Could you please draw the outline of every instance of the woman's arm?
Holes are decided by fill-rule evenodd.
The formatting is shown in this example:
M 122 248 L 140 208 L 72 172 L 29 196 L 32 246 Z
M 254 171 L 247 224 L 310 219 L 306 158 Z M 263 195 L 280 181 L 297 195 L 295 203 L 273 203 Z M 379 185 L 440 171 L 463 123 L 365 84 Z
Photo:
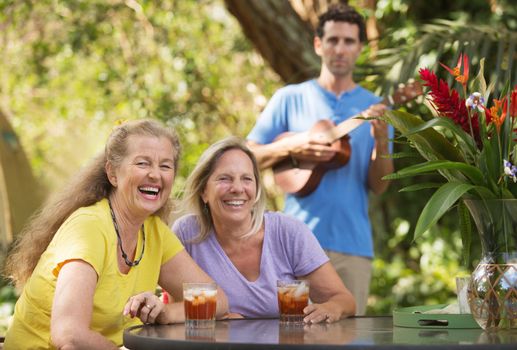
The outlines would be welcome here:
M 115 344 L 100 334 L 91 330 L 90 325 L 93 309 L 93 299 L 97 281 L 97 274 L 91 265 L 81 260 L 73 260 L 65 264 L 61 269 L 58 276 L 56 286 L 52 307 L 50 328 L 52 343 L 59 349 L 119 349 Z
M 183 288 L 182 284 L 185 282 L 214 282 L 196 263 L 184 249 L 177 254 L 163 265 L 160 272 L 159 281 L 159 285 L 172 295 L 175 300 L 179 300 L 179 302 L 168 304 L 164 311 L 157 318 L 157 323 L 171 323 L 184 321 L 183 292 Z M 228 311 L 228 303 L 226 295 L 222 289 L 218 286 L 217 301 L 217 318 L 223 317 Z
M 313 304 L 308 305 L 304 310 L 306 316 L 303 320 L 307 323 L 316 323 L 324 321 L 329 323 L 337 321 L 345 317 L 354 315 L 356 310 L 355 299 L 340 279 L 331 263 L 327 262 L 309 274 L 301 278 L 309 280 L 310 288 L 309 294 Z

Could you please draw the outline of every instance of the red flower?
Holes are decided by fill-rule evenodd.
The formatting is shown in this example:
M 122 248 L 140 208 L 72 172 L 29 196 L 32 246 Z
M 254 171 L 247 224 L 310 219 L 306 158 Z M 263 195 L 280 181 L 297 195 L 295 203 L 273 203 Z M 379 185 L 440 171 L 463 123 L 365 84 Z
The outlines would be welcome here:
M 454 89 L 450 89 L 447 83 L 443 79 L 438 80 L 437 76 L 427 68 L 419 69 L 420 78 L 425 82 L 424 85 L 430 88 L 429 94 L 432 103 L 440 116 L 449 118 L 454 121 L 457 125 L 461 126 L 463 130 L 470 134 L 470 127 L 468 111 L 464 99 L 460 98 L 458 92 Z M 471 123 L 475 140 L 479 143 L 479 129 L 478 118 L 477 113 L 472 115 Z
M 513 118 L 517 117 L 517 85 L 516 85 L 511 93 L 510 106 L 510 116 Z

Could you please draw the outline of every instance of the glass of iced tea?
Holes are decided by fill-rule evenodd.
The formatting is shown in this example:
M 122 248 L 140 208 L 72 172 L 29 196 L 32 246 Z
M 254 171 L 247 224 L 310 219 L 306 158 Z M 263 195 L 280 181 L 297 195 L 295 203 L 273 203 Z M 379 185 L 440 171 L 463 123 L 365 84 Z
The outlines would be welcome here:
M 211 342 L 215 340 L 215 327 L 199 328 L 189 327 L 185 327 L 185 338 L 188 340 L 194 340 L 198 341 Z
M 299 280 L 287 281 L 277 280 L 277 290 L 280 319 L 280 324 L 303 324 L 304 315 L 303 310 L 308 304 L 309 298 L 309 282 L 305 280 Z
M 204 328 L 215 327 L 216 304 L 217 294 L 217 284 L 213 282 L 211 283 L 183 283 L 183 291 L 185 315 L 185 324 L 187 328 Z

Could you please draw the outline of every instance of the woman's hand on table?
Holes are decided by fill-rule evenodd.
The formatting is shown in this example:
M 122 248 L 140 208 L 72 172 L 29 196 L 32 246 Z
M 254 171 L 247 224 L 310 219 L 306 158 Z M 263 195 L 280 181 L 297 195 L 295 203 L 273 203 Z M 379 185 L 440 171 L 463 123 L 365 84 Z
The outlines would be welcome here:
M 304 315 L 305 313 L 304 322 L 310 324 L 318 323 L 323 322 L 330 323 L 338 321 L 340 318 L 340 314 L 334 310 L 326 303 L 322 304 L 310 304 L 304 308 Z
M 124 308 L 123 314 L 132 318 L 137 317 L 144 323 L 155 323 L 157 318 L 161 313 L 165 311 L 165 304 L 154 293 L 147 291 L 149 292 L 144 292 L 131 297 L 129 299 Z

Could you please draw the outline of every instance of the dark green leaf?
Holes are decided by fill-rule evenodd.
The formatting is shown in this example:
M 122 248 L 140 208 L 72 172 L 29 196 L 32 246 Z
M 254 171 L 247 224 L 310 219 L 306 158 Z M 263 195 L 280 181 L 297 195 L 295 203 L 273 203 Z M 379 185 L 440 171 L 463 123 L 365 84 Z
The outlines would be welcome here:
M 449 170 L 457 170 L 465 175 L 476 185 L 484 185 L 484 179 L 483 175 L 478 168 L 464 163 L 438 160 L 434 160 L 423 163 L 412 165 L 398 171 L 385 177 L 387 179 L 395 179 L 431 173 L 438 170 L 448 169 Z M 389 176 L 393 175 L 393 177 Z
M 477 146 L 473 138 L 460 127 L 451 120 L 447 118 L 438 117 L 430 120 L 422 124 L 417 127 L 410 130 L 402 135 L 402 137 L 407 137 L 412 134 L 417 133 L 430 128 L 438 127 L 442 127 L 446 129 L 451 130 L 454 135 L 458 138 L 460 143 L 465 149 L 466 153 L 472 156 L 477 152 Z
M 408 135 L 407 138 L 416 149 L 428 160 L 447 160 L 459 162 L 465 162 L 465 159 L 454 145 L 436 130 L 428 128 L 419 132 Z M 422 119 L 414 115 L 398 110 L 400 111 L 387 111 L 384 115 L 384 120 L 391 124 L 404 135 L 422 125 L 425 123 Z
M 419 158 L 421 157 L 419 153 L 415 152 L 398 152 L 396 153 L 392 153 L 391 156 L 392 159 L 413 158 Z
M 428 182 L 430 183 L 420 183 L 408 186 L 405 187 L 399 190 L 399 192 L 409 192 L 416 191 L 424 189 L 437 188 L 444 184 L 442 183 L 434 183 Z
M 456 182 L 448 182 L 439 188 L 431 197 L 424 208 L 417 222 L 414 234 L 414 239 L 416 239 L 426 231 L 440 219 L 447 210 L 462 196 L 467 192 L 476 187 L 473 185 Z

